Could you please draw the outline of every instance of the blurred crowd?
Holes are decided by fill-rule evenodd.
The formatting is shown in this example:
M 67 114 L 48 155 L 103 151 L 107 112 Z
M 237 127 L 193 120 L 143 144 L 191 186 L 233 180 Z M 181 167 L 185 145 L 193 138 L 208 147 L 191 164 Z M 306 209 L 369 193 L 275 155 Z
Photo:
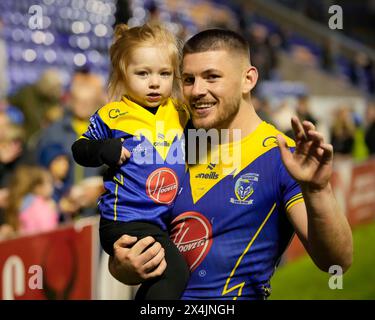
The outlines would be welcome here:
M 107 102 L 104 78 L 86 68 L 77 69 L 72 76 L 68 87 L 64 86 L 58 69 L 50 68 L 46 69 L 35 83 L 28 84 L 14 90 L 9 90 L 6 75 L 6 55 L 1 53 L 6 51 L 5 42 L 0 38 L 0 109 L 0 240 L 11 238 L 18 234 L 27 234 L 49 230 L 79 218 L 97 214 L 96 204 L 98 196 L 103 192 L 102 175 L 105 168 L 84 168 L 74 162 L 71 153 L 71 145 L 87 128 L 90 115 Z M 211 27 L 226 27 L 241 32 L 250 43 L 252 63 L 258 68 L 261 80 L 277 79 L 277 51 L 286 47 L 287 42 L 285 33 L 277 31 L 270 33 L 268 29 L 258 23 L 253 23 L 240 7 L 236 7 L 231 11 L 221 4 L 226 1 L 198 2 L 190 13 L 190 19 L 194 24 L 186 23 L 186 16 L 179 6 L 182 2 L 165 1 L 171 13 L 169 19 L 175 27 L 177 36 L 183 40 L 200 29 Z M 349 106 L 340 106 L 334 109 L 333 120 L 328 131 L 330 140 L 338 157 L 362 160 L 375 153 L 375 103 L 369 100 L 365 117 L 359 115 Z M 319 125 L 311 110 L 310 97 L 306 95 L 296 96 L 292 103 L 288 100 L 280 100 L 276 105 L 269 100 L 257 96 L 255 91 L 254 105 L 260 116 L 266 121 L 275 125 L 291 137 L 290 118 L 294 115 Z M 164 21 L 165 15 L 154 1 L 147 1 L 147 19 L 150 23 Z M 117 10 L 117 22 L 128 22 L 130 9 L 126 7 L 127 1 L 119 0 L 121 10 Z
M 343 27 L 340 32 L 356 42 L 364 44 L 374 51 L 375 47 L 375 39 L 374 35 L 375 21 L 375 0 L 364 1 L 338 0 L 334 1 L 330 0 L 275 0 L 289 8 L 318 23 L 325 27 L 332 15 L 332 11 L 329 10 L 331 6 L 341 6 L 343 17 Z M 360 50 L 351 58 L 346 57 L 345 62 L 340 55 L 340 48 L 335 48 L 335 45 L 331 39 L 328 39 L 321 50 L 319 64 L 324 70 L 340 74 L 339 69 L 351 84 L 361 88 L 366 94 L 375 95 L 375 64 L 374 57 L 371 57 Z
M 290 117 L 296 116 L 303 121 L 306 120 L 311 122 L 319 128 L 322 132 L 326 132 L 326 139 L 333 145 L 336 159 L 350 159 L 356 161 L 363 161 L 375 155 L 375 101 L 368 101 L 365 114 L 360 113 L 350 105 L 340 104 L 338 105 L 332 104 L 327 112 L 319 117 L 322 120 L 331 119 L 328 123 L 327 129 L 321 126 L 327 126 L 327 121 L 320 121 L 311 111 L 311 99 L 306 95 L 302 95 L 291 100 L 289 99 L 282 100 L 279 104 L 271 108 L 269 102 L 255 98 L 256 104 L 256 108 L 261 117 L 267 121 L 275 125 L 287 135 L 293 138 L 293 132 L 290 123 Z
M 0 220 L 1 229 L 0 237 L 10 237 L 17 233 L 25 234 L 49 230 L 56 227 L 60 223 L 65 223 L 84 216 L 95 215 L 97 198 L 103 192 L 102 181 L 102 168 L 84 168 L 74 163 L 70 149 L 73 142 L 87 129 L 90 116 L 106 102 L 104 84 L 100 77 L 87 71 L 79 71 L 74 74 L 69 89 L 65 93 L 58 72 L 53 69 L 47 69 L 36 83 L 24 86 L 12 95 L 2 99 L 0 110 Z

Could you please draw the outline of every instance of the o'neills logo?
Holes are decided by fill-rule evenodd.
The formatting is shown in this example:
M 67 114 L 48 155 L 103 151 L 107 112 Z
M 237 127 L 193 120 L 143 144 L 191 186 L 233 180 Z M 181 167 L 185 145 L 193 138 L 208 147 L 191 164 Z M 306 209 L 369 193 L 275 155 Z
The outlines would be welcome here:
M 206 174 L 204 173 L 200 173 L 195 176 L 196 178 L 207 179 L 218 179 L 219 177 L 219 175 L 215 172 L 211 172 Z
M 177 194 L 178 188 L 178 181 L 177 176 L 174 171 L 168 168 L 164 167 L 156 170 L 151 173 L 148 178 L 146 182 L 146 193 L 154 202 L 164 204 L 170 204 L 175 198 Z
M 191 271 L 194 271 L 204 259 L 210 250 L 212 243 L 212 228 L 210 222 L 201 213 L 190 211 L 182 214 L 175 218 L 172 222 L 171 238 L 189 265 Z

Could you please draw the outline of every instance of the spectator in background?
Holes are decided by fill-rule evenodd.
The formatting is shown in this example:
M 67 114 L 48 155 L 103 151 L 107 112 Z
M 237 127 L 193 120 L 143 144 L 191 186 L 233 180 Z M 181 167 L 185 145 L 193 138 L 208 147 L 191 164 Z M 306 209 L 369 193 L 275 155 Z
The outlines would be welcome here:
M 10 151 L 6 151 L 8 146 L 6 133 L 9 131 L 7 129 L 10 124 L 10 120 L 8 116 L 4 111 L 0 111 L 0 127 L 4 129 L 0 131 L 0 226 L 3 224 L 5 219 L 3 210 L 6 205 L 8 197 L 8 190 L 6 187 L 6 183 L 7 177 L 9 170 L 8 168 L 9 164 L 19 157 L 20 152 L 18 148 L 10 148 Z
M 275 50 L 272 46 L 270 40 L 269 33 L 266 27 L 258 24 L 253 24 L 250 29 L 247 39 L 249 43 L 252 47 L 252 53 L 251 58 L 255 66 L 256 65 L 261 78 L 264 80 L 268 80 L 272 78 L 272 71 L 276 68 L 277 64 L 277 58 Z
M 326 20 L 327 22 L 327 15 L 326 4 L 321 0 L 309 1 L 311 0 L 304 0 L 303 3 L 303 14 L 309 18 L 316 21 L 323 23 L 325 23 Z
M 115 24 L 122 23 L 128 23 L 128 21 L 131 17 L 131 12 L 129 6 L 129 1 L 127 0 L 117 0 L 116 3 L 116 10 L 115 17 L 116 21 Z
M 271 108 L 268 100 L 266 99 L 262 99 L 255 96 L 253 96 L 252 100 L 254 108 L 257 113 L 261 119 L 262 119 L 268 123 L 273 124 Z
M 95 74 L 89 73 L 76 73 L 73 77 L 69 95 L 69 104 L 63 118 L 40 132 L 40 136 L 36 148 L 36 154 L 38 159 L 46 147 L 56 144 L 63 148 L 65 154 L 69 155 L 69 160 L 71 164 L 66 181 L 66 187 L 69 188 L 76 184 L 77 188 L 71 189 L 76 191 L 80 183 L 86 184 L 82 181 L 90 177 L 101 176 L 102 168 L 84 168 L 73 162 L 71 151 L 71 146 L 85 131 L 89 124 L 89 118 L 100 106 L 104 104 L 104 90 L 101 78 Z M 80 192 L 73 193 L 80 196 L 67 196 L 69 200 L 68 206 L 64 200 L 64 208 L 69 206 L 69 211 L 74 215 L 83 208 L 81 206 L 87 206 L 91 208 L 80 212 L 81 215 L 90 215 L 96 211 L 96 201 L 98 196 L 97 192 L 101 192 L 102 179 L 89 179 L 90 188 L 79 187 Z M 78 209 L 76 202 L 77 200 L 80 205 Z M 97 183 L 95 188 L 92 183 Z M 72 203 L 73 199 L 75 204 Z
M 4 208 L 6 207 L 8 196 L 8 186 L 9 180 L 17 166 L 28 161 L 27 153 L 25 152 L 24 135 L 23 128 L 11 122 L 6 112 L 0 111 L 0 187 L 0 226 L 4 218 Z
M 86 178 L 78 183 L 73 185 L 66 194 L 64 194 L 59 202 L 58 207 L 61 214 L 60 218 L 62 222 L 67 222 L 72 220 L 78 218 L 95 215 L 97 211 L 96 205 L 98 198 L 105 190 L 103 186 L 103 178 L 100 176 L 92 176 L 94 177 Z
M 309 121 L 315 125 L 317 124 L 317 120 L 314 118 L 309 109 L 309 97 L 305 95 L 298 97 L 298 99 L 296 109 L 296 114 L 302 123 L 304 120 Z
M 148 12 L 148 16 L 147 23 L 151 25 L 156 25 L 161 23 L 162 21 L 161 17 L 160 16 L 160 11 L 156 3 L 153 0 L 146 4 L 146 8 Z
M 0 222 L 0 242 L 6 240 L 13 238 L 16 234 L 12 227 L 10 225 Z
M 5 98 L 3 99 L 0 98 L 0 111 L 5 112 L 9 118 L 10 122 L 22 126 L 24 125 L 24 116 L 21 110 L 18 108 L 9 104 L 7 100 Z
M 69 188 L 67 181 L 69 169 L 71 165 L 69 158 L 69 156 L 64 149 L 60 144 L 52 144 L 44 147 L 41 152 L 39 160 L 39 164 L 48 170 L 51 175 L 53 183 L 53 194 L 52 199 L 58 204 L 59 218 L 61 222 L 65 221 L 64 212 L 59 206 L 60 201 L 67 192 L 68 192 Z
M 373 63 L 369 57 L 363 52 L 358 52 L 354 59 L 350 61 L 349 66 L 349 77 L 352 83 L 353 84 L 358 86 L 367 93 L 371 94 L 375 94 L 375 83 L 374 68 Z
M 375 69 L 373 61 L 368 58 L 364 66 L 363 65 L 363 70 L 365 79 L 365 83 L 366 89 L 368 93 L 374 95 L 375 93 Z
M 365 140 L 370 156 L 374 156 L 375 154 L 375 102 L 373 101 L 368 104 L 366 112 L 366 118 L 367 124 L 365 134 Z
M 22 163 L 26 162 L 26 156 L 24 153 L 24 132 L 22 127 L 15 125 L 11 123 L 8 123 L 1 127 L 0 144 L 0 186 L 6 184 L 15 167 Z M 0 119 L 2 116 L 0 112 Z
M 60 100 L 63 91 L 61 78 L 57 70 L 53 69 L 47 69 L 36 83 L 24 86 L 13 95 L 9 97 L 10 104 L 19 107 L 23 113 L 25 118 L 25 127 L 26 135 L 29 139 L 42 128 L 47 126 L 61 117 L 62 113 L 62 109 L 60 104 Z
M 332 41 L 332 39 L 328 39 L 326 40 L 325 40 L 322 46 L 321 63 L 322 68 L 326 71 L 329 72 L 334 72 L 335 70 L 334 50 L 334 45 Z
M 290 103 L 286 100 L 284 100 L 279 106 L 273 114 L 272 117 L 273 122 L 279 129 L 280 130 L 288 136 L 292 138 L 293 136 L 293 131 L 291 127 L 290 119 L 294 116 L 296 115 L 295 109 L 291 107 Z
M 53 190 L 52 178 L 48 171 L 37 166 L 25 165 L 21 165 L 16 169 L 14 174 L 11 179 L 9 187 L 9 197 L 5 212 L 6 223 L 10 226 L 17 232 L 21 234 L 28 234 L 51 230 L 57 227 L 58 223 L 58 216 L 55 203 L 52 198 Z
M 7 70 L 8 65 L 7 50 L 6 43 L 3 38 L 2 34 L 3 24 L 3 23 L 0 17 L 0 100 L 7 96 L 8 89 L 9 83 L 8 79 Z
M 63 118 L 42 131 L 40 135 L 36 150 L 38 156 L 40 156 L 44 148 L 53 144 L 57 144 L 61 145 L 65 153 L 69 155 L 72 166 L 69 171 L 68 180 L 69 184 L 80 182 L 83 178 L 98 175 L 99 171 L 98 169 L 78 167 L 78 165 L 74 165 L 70 149 L 72 144 L 84 133 L 89 123 L 89 117 L 103 104 L 104 94 L 104 89 L 100 77 L 96 75 L 88 73 L 77 73 L 73 78 L 69 94 L 69 102 Z
M 355 124 L 352 117 L 350 108 L 344 106 L 336 110 L 331 130 L 331 143 L 337 155 L 342 154 L 340 155 L 350 156 L 353 148 L 354 142 L 355 128 Z

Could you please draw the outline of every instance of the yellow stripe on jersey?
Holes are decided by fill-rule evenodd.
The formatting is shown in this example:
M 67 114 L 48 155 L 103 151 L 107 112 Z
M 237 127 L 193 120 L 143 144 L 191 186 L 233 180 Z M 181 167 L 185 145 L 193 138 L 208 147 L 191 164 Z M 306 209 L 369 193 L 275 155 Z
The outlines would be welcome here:
M 286 206 L 285 207 L 287 212 L 291 207 L 292 207 L 298 203 L 303 202 L 304 202 L 304 199 L 302 195 L 301 196 L 296 198 L 292 200 L 289 200 Z
M 118 194 L 118 184 L 116 184 L 115 191 L 115 195 L 114 210 L 114 221 L 118 220 L 117 219 L 117 210 Z
M 243 258 L 248 252 L 261 231 L 268 220 L 274 211 L 276 207 L 276 203 L 274 203 L 271 209 L 268 213 L 264 220 L 250 241 L 241 255 L 238 259 L 234 267 L 226 281 L 226 283 L 224 287 L 222 292 L 222 296 L 223 296 L 233 291 L 238 289 L 237 297 L 232 298 L 236 301 L 238 296 L 239 298 L 242 294 L 242 291 L 246 283 L 244 282 L 238 284 L 231 288 L 229 288 L 230 280 L 234 277 L 235 273 Z
M 301 198 L 302 197 L 303 197 L 302 193 L 299 193 L 297 194 L 292 197 L 286 202 L 285 207 L 288 207 L 290 203 L 297 199 Z
M 98 111 L 99 116 L 108 127 L 112 130 L 117 130 L 122 131 L 138 138 L 142 135 L 146 137 L 148 141 L 152 144 L 163 159 L 165 160 L 169 150 L 175 137 L 181 138 L 183 131 L 188 119 L 186 112 L 183 108 L 177 109 L 172 99 L 168 99 L 164 104 L 160 106 L 156 114 L 154 115 L 139 105 L 124 97 L 122 101 L 109 103 Z
M 224 178 L 231 174 L 235 177 L 246 167 L 256 159 L 277 146 L 276 135 L 281 133 L 273 126 L 263 121 L 256 129 L 256 130 L 242 140 L 232 143 L 221 145 L 214 150 L 208 148 L 207 153 L 207 159 L 204 163 L 200 163 L 189 166 L 190 174 L 190 180 L 193 202 L 195 203 L 201 199 L 206 193 Z M 286 140 L 289 147 L 295 147 L 294 141 L 287 136 L 283 135 Z M 207 179 L 202 179 L 201 176 L 212 177 Z M 213 168 L 211 163 L 215 163 Z
M 124 185 L 124 180 L 123 175 L 120 174 L 120 181 L 115 175 L 114 178 L 115 183 L 116 181 L 115 194 L 114 211 L 114 221 L 118 220 L 117 219 L 117 211 L 118 193 L 118 188 L 119 184 Z

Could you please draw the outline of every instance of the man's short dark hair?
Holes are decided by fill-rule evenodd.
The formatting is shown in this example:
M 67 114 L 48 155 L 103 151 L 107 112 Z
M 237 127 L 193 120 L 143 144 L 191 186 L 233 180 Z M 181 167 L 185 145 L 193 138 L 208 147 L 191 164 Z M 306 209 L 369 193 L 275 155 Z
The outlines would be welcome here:
M 244 55 L 250 59 L 250 52 L 248 43 L 242 36 L 235 32 L 230 30 L 222 29 L 209 29 L 198 33 L 189 39 L 185 44 L 183 48 L 183 55 L 189 54 L 196 53 L 219 50 L 228 50 L 233 52 L 240 53 Z

